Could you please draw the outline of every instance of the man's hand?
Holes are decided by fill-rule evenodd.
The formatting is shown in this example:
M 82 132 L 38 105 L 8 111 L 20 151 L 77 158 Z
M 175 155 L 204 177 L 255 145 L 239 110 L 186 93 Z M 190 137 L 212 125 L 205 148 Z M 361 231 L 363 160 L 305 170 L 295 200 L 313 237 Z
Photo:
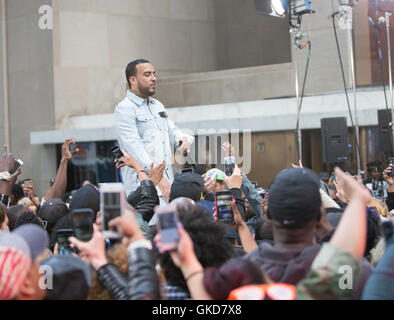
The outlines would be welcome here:
M 155 167 L 153 167 L 154 164 L 152 163 L 149 170 L 149 179 L 153 182 L 154 186 L 157 186 L 159 184 L 163 177 L 163 173 L 166 165 L 166 163 L 164 160 L 162 163 Z
M 238 166 L 236 164 L 232 175 L 230 176 L 223 175 L 224 179 L 224 182 L 229 189 L 236 188 L 240 189 L 242 184 L 242 179 L 241 172 Z
M 343 194 L 345 199 L 349 202 L 353 200 L 360 201 L 367 206 L 370 200 L 371 196 L 370 192 L 355 179 L 353 177 L 346 175 L 340 168 L 335 168 L 335 172 L 337 179 L 337 186 L 339 182 L 339 184 L 341 191 Z
M 129 206 L 129 209 L 126 209 L 125 213 L 120 216 L 113 219 L 109 222 L 109 228 L 117 228 L 121 233 L 123 235 L 125 244 L 128 245 L 136 240 L 140 240 L 145 239 L 136 219 L 133 211 Z
M 33 185 L 23 185 L 23 193 L 28 195 L 29 199 L 33 199 L 34 197 L 34 189 Z
M 67 160 L 67 161 L 71 159 L 73 155 L 79 151 L 79 149 L 74 150 L 72 153 L 70 152 L 69 147 L 71 143 L 75 143 L 76 140 L 73 138 L 70 138 L 66 139 L 62 146 L 62 160 Z
M 122 158 L 118 159 L 124 163 L 119 163 L 116 158 L 114 161 L 116 164 L 116 168 L 118 168 L 118 169 L 122 167 L 127 166 L 133 169 L 138 172 L 138 171 L 143 170 L 143 168 L 141 164 L 132 156 L 123 150 L 121 150 L 124 156 Z
M 79 240 L 74 237 L 70 237 L 69 240 L 73 247 L 77 247 L 80 251 L 80 256 L 86 256 L 89 260 L 93 267 L 97 270 L 102 266 L 108 263 L 105 253 L 105 240 L 101 233 L 98 229 L 97 225 L 93 224 L 93 235 L 91 240 L 87 242 L 83 242 Z
M 216 178 L 214 177 L 210 177 L 205 175 L 205 174 L 201 176 L 204 178 L 204 194 L 215 193 L 216 193 Z
M 171 189 L 171 185 L 169 181 L 168 181 L 164 176 L 158 185 L 158 186 L 161 192 L 162 192 L 163 198 L 165 201 L 169 202 L 170 193 Z
M 235 200 L 231 204 L 234 218 L 234 222 L 235 224 L 231 226 L 236 230 L 238 230 L 243 227 L 247 227 L 246 224 L 243 219 L 239 211 L 236 206 Z
M 177 140 L 176 143 L 177 146 L 179 151 L 182 153 L 190 153 L 191 144 L 190 143 L 186 138 L 182 138 L 181 140 Z
M 3 157 L 0 162 L 0 172 L 6 171 L 10 173 L 14 169 L 17 164 L 17 162 L 16 160 L 11 153 L 8 153 L 7 146 L 8 145 L 4 145 L 4 150 Z

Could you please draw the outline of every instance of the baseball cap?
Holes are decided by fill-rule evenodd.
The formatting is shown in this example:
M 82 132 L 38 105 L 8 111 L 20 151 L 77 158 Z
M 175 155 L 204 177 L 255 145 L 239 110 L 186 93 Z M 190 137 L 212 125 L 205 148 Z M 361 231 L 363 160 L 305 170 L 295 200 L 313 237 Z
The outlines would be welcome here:
M 174 180 L 171 186 L 170 197 L 170 202 L 177 198 L 184 197 L 191 199 L 196 202 L 201 199 L 201 195 L 204 189 L 204 179 L 200 175 L 193 173 L 185 173 L 177 176 Z
M 320 183 L 319 176 L 311 170 L 307 168 L 289 168 L 281 171 L 275 178 L 269 190 L 269 195 L 268 210 L 273 220 L 277 221 L 284 227 L 299 227 L 310 221 L 320 218 L 321 197 L 320 199 Z
M 91 274 L 88 265 L 78 257 L 68 255 L 70 256 L 53 256 L 41 261 L 39 265 L 51 267 L 53 279 L 53 285 L 51 289 L 48 288 L 45 300 L 86 300 L 88 296 L 89 290 L 91 283 Z
M 208 170 L 205 175 L 205 176 L 216 175 L 216 180 L 223 181 L 224 181 L 223 175 L 223 171 L 219 170 L 221 169 L 214 168 L 209 170 Z
M 47 221 L 47 226 L 46 230 L 50 233 L 51 233 L 58 220 L 68 213 L 68 209 L 67 206 L 64 202 L 64 201 L 58 198 L 55 198 L 44 202 L 40 209 L 38 213 L 38 215 L 42 220 Z
M 45 231 L 41 228 L 35 225 L 29 224 L 20 226 L 11 232 L 0 231 L 0 300 L 8 300 L 14 298 L 18 293 L 20 287 L 29 271 L 31 264 L 45 249 L 48 243 L 48 237 Z

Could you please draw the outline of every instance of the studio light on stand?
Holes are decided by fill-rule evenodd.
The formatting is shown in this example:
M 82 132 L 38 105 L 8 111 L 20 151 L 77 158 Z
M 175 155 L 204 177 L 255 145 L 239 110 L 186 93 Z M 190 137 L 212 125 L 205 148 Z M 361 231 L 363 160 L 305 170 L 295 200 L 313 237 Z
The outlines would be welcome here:
M 353 127 L 356 140 L 357 169 L 357 174 L 360 178 L 363 174 L 361 163 L 361 158 L 359 142 L 359 128 L 357 110 L 357 90 L 356 86 L 355 63 L 354 57 L 353 38 L 353 8 L 358 5 L 359 0 L 338 0 L 339 4 L 339 10 L 332 15 L 333 19 L 337 15 L 339 19 L 338 23 L 341 29 L 346 29 L 347 31 L 349 56 L 350 76 L 352 84 L 353 92 L 353 103 L 355 123 L 353 123 L 352 115 L 351 114 L 350 105 L 348 105 L 349 109 L 349 112 Z M 346 84 L 344 84 L 346 93 Z M 335 23 L 333 20 L 334 27 L 335 29 Z M 339 48 L 338 49 L 338 53 L 340 53 Z M 342 62 L 340 63 L 342 68 Z
M 297 105 L 297 123 L 296 127 L 298 159 L 302 162 L 302 135 L 300 125 L 300 119 L 302 103 L 310 57 L 311 49 L 311 43 L 305 34 L 301 32 L 301 28 L 302 16 L 305 14 L 310 14 L 315 12 L 312 9 L 310 0 L 254 0 L 255 7 L 257 11 L 263 14 L 275 17 L 284 18 L 288 15 L 290 27 L 290 32 L 292 37 L 292 41 L 294 44 L 293 57 L 295 69 L 295 85 Z M 297 49 L 303 49 L 308 46 L 308 54 L 306 67 L 301 97 L 300 95 L 298 75 L 299 72 L 297 54 Z

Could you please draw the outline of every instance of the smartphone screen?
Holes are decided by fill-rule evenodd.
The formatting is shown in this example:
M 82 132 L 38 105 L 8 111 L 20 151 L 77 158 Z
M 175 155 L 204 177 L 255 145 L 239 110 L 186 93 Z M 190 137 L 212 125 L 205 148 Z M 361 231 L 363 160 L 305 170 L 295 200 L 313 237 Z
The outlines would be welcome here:
M 15 173 L 18 169 L 20 167 L 24 164 L 23 163 L 20 159 L 18 159 L 15 166 L 10 172 L 11 175 Z
M 176 249 L 177 244 L 179 240 L 179 236 L 177 228 L 177 220 L 174 211 L 169 211 L 167 212 L 162 212 L 158 213 L 158 230 L 161 236 L 161 240 L 164 246 L 167 251 Z
M 59 248 L 59 255 L 71 255 L 71 254 L 76 252 L 77 251 L 72 248 L 71 249 L 70 243 L 68 239 L 69 237 L 74 236 L 73 230 L 71 229 L 62 229 L 57 231 L 56 240 L 58 244 Z
M 111 150 L 114 156 L 118 161 L 118 162 L 122 164 L 123 162 L 118 159 L 122 158 L 124 156 L 122 152 L 118 146 L 115 146 L 111 148 Z
M 231 156 L 224 158 L 225 165 L 224 170 L 225 168 L 225 173 L 227 176 L 231 176 L 233 173 L 235 166 L 235 157 Z
M 106 193 L 102 193 L 103 201 L 104 222 L 104 226 L 103 230 L 109 230 L 109 226 L 108 225 L 109 221 L 121 215 L 121 196 L 119 192 L 104 192 Z
M 77 148 L 75 142 L 72 142 L 71 144 L 70 142 L 69 149 L 71 153 L 75 151 Z
M 93 233 L 93 211 L 90 209 L 82 209 L 78 210 L 73 210 L 71 214 L 72 214 L 73 225 L 74 231 L 76 238 L 80 240 L 85 242 L 89 241 L 92 237 Z
M 230 224 L 234 224 L 234 219 L 233 215 L 232 204 L 233 198 L 231 192 L 218 192 L 217 194 L 216 192 L 215 202 L 217 217 L 218 221 L 222 221 L 222 222 Z

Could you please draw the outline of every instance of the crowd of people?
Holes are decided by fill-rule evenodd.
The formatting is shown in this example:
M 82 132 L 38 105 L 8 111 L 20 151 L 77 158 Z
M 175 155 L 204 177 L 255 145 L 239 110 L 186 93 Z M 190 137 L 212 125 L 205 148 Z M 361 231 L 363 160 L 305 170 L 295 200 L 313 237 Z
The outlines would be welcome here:
M 161 206 L 157 187 L 162 179 L 166 164 L 162 163 L 144 170 L 136 159 L 123 150 L 123 157 L 113 161 L 115 166 L 132 168 L 137 174 L 140 187 L 125 196 L 120 215 L 107 222 L 110 228 L 120 232 L 121 238 L 111 242 L 103 236 L 103 218 L 100 206 L 100 186 L 87 183 L 73 193 L 71 200 L 66 199 L 67 165 L 73 155 L 68 146 L 75 140 L 70 138 L 63 143 L 60 165 L 54 182 L 41 201 L 35 193 L 34 182 L 20 183 L 23 167 L 16 170 L 17 161 L 6 149 L 0 163 L 2 176 L 0 183 L 0 300 L 13 300 L 111 299 L 120 300 L 185 300 L 190 299 L 203 300 L 364 299 L 394 299 L 394 177 L 390 176 L 391 166 L 384 171 L 383 177 L 388 187 L 386 199 L 377 199 L 360 180 L 336 168 L 331 176 L 317 174 L 310 169 L 294 165 L 279 172 L 267 191 L 257 189 L 236 165 L 230 176 L 216 168 L 200 172 L 178 172 L 170 186 L 168 204 Z M 172 209 L 177 215 L 176 246 L 169 251 L 158 226 L 157 209 L 163 207 Z M 90 240 L 82 239 L 73 232 L 72 212 L 78 209 L 90 209 L 93 214 L 93 231 Z M 217 196 L 222 191 L 231 191 L 233 221 L 229 223 L 219 222 Z M 71 232 L 67 238 L 70 250 L 62 250 L 58 235 L 66 230 Z M 229 157 L 232 149 L 227 142 L 225 149 Z

